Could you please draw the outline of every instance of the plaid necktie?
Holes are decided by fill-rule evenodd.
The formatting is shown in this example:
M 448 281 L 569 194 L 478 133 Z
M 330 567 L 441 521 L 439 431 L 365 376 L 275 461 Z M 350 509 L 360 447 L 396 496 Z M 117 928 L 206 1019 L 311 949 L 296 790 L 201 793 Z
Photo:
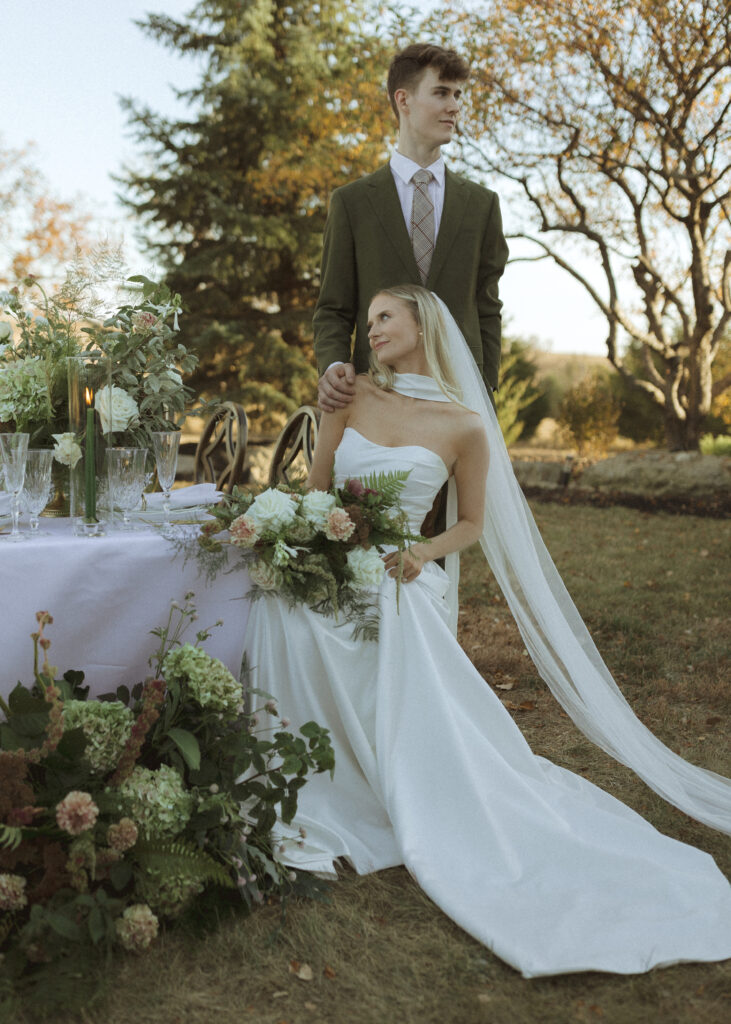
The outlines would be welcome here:
M 428 194 L 428 185 L 434 176 L 428 171 L 423 169 L 414 173 L 411 179 L 414 185 L 411 219 L 411 237 L 414 254 L 423 284 L 426 283 L 434 248 L 434 208 Z

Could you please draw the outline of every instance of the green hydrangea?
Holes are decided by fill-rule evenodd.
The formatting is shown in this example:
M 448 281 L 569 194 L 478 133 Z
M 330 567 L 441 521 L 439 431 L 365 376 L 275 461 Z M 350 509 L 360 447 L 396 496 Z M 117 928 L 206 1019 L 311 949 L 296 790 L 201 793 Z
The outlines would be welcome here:
M 114 769 L 130 736 L 134 718 L 131 709 L 119 701 L 103 701 L 91 700 L 87 701 L 69 700 L 64 703 L 64 727 L 66 731 L 78 727 L 82 728 L 87 741 L 84 757 L 95 774 L 104 774 Z
M 235 678 L 223 663 L 207 654 L 200 648 L 187 644 L 177 649 L 170 651 L 163 662 L 163 677 L 169 682 L 173 680 L 179 683 L 186 683 L 191 695 L 202 707 L 222 712 L 233 718 L 243 710 L 242 686 Z
M 147 868 L 139 872 L 135 879 L 135 890 L 139 897 L 148 903 L 153 910 L 162 915 L 171 918 L 178 916 L 193 898 L 203 891 L 205 883 L 201 878 L 180 868 L 160 870 Z
M 28 358 L 0 364 L 0 421 L 14 420 L 23 425 L 29 422 L 49 420 L 52 412 L 44 366 L 40 361 L 34 358 Z
M 117 790 L 121 813 L 132 819 L 145 839 L 168 838 L 178 835 L 185 827 L 190 817 L 193 806 L 193 795 L 185 789 L 182 777 L 169 765 L 163 765 L 155 771 L 138 765 Z

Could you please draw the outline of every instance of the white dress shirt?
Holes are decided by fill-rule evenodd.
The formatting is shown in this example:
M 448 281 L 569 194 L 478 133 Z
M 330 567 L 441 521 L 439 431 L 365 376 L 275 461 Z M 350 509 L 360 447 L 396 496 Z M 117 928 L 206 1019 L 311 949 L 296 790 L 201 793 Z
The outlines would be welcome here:
M 413 174 L 417 171 L 424 169 L 430 171 L 433 177 L 428 186 L 428 195 L 434 207 L 434 219 L 435 241 L 438 233 L 444 201 L 445 185 L 445 164 L 441 156 L 431 165 L 425 168 L 397 151 L 392 154 L 390 161 L 390 166 L 394 179 L 407 229 L 410 234 L 413 199 L 415 186 L 411 181 Z

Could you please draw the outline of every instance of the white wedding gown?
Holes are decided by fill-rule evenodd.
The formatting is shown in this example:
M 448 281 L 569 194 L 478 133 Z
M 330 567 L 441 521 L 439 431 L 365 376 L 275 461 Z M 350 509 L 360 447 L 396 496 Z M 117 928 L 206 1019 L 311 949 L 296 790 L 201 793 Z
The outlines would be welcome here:
M 419 885 L 451 918 L 526 977 L 590 970 L 631 973 L 684 961 L 713 961 L 731 957 L 731 888 L 709 855 L 662 835 L 636 813 L 589 782 L 533 754 L 513 720 L 471 664 L 448 628 L 445 601 L 446 573 L 430 562 L 415 581 L 401 586 L 397 612 L 395 582 L 387 577 L 379 590 L 380 630 L 378 642 L 353 641 L 350 628 L 301 606 L 292 610 L 277 596 L 254 602 L 248 621 L 246 647 L 255 685 L 273 695 L 294 728 L 311 719 L 330 728 L 335 752 L 335 775 L 315 775 L 299 793 L 299 806 L 291 836 L 300 825 L 307 831 L 304 846 L 286 843 L 285 863 L 320 872 L 333 872 L 335 858 L 345 857 L 360 874 L 404 863 Z M 411 470 L 401 499 L 413 529 L 418 530 L 448 472 L 437 453 L 420 446 L 383 447 L 347 427 L 335 458 L 335 483 L 376 471 Z

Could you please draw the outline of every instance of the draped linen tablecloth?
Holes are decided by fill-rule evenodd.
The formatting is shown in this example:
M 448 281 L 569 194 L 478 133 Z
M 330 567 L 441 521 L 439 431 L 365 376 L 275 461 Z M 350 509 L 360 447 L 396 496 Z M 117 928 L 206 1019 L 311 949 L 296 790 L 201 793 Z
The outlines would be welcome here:
M 44 632 L 51 641 L 50 663 L 59 667 L 59 675 L 70 668 L 84 671 L 92 696 L 112 691 L 121 683 L 131 686 L 150 675 L 148 661 L 160 641 L 149 630 L 166 623 L 172 600 L 183 603 L 186 592 L 192 591 L 199 618 L 185 632 L 182 640 L 194 643 L 196 630 L 224 620 L 204 645 L 206 651 L 221 660 L 237 677 L 240 669 L 249 604 L 245 596 L 250 586 L 245 569 L 219 573 L 214 582 L 207 582 L 194 559 L 186 559 L 156 529 L 115 532 L 94 539 L 74 537 L 69 519 L 45 519 L 42 526 L 51 535 L 16 544 L 0 538 L 0 694 L 6 696 L 19 680 L 28 686 L 33 680 L 33 644 L 29 636 L 37 627 L 35 611 L 48 610 L 55 620 Z M 233 551 L 229 557 L 231 566 L 238 566 L 239 558 Z

